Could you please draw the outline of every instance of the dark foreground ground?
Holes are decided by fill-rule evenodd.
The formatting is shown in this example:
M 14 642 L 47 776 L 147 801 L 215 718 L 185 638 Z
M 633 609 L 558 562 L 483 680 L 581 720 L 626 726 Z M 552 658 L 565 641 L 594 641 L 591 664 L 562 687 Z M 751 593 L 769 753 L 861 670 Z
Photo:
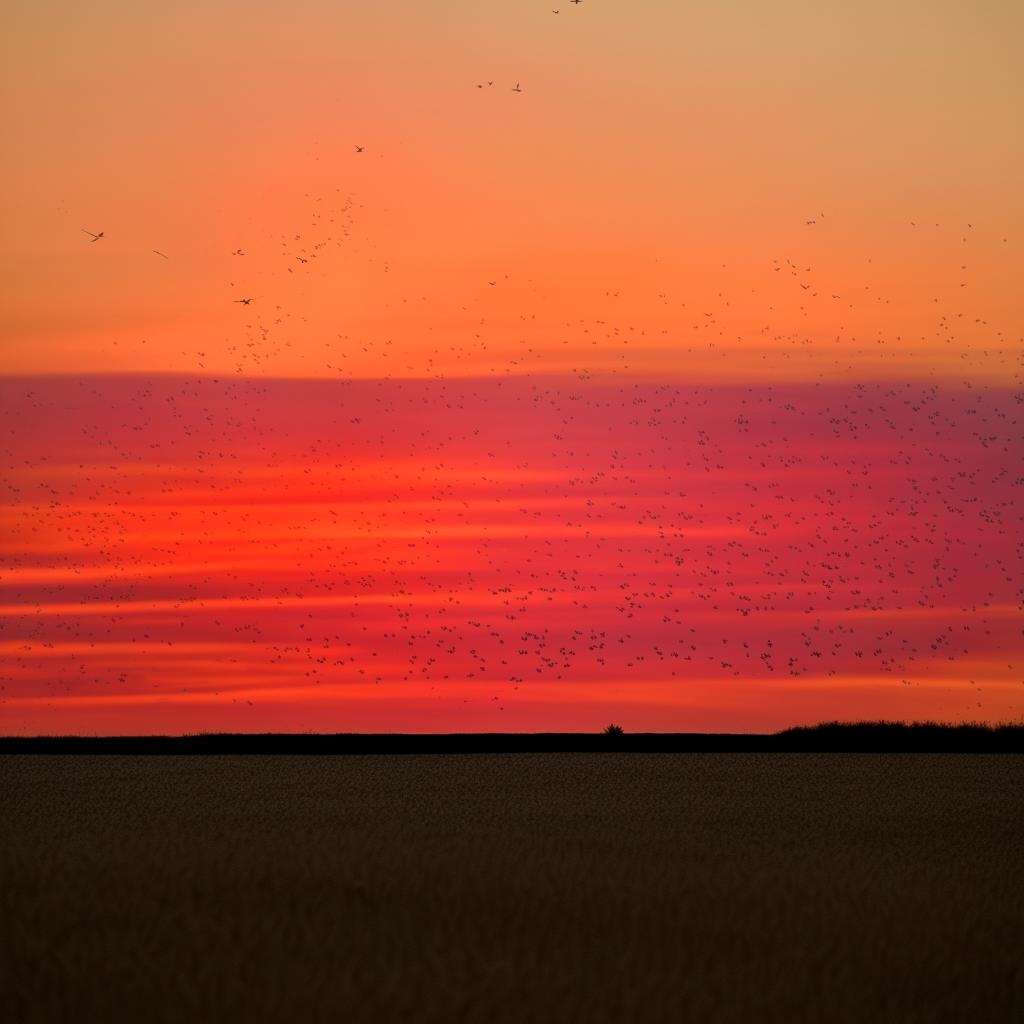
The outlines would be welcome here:
M 1012 1021 L 1024 1019 L 1024 756 L 1020 755 L 640 754 L 573 754 L 206 757 L 0 756 L 4 840 L 0 844 L 0 918 L 7 936 L 0 964 L 0 994 L 5 1020 L 453 1022 L 754 1021 Z

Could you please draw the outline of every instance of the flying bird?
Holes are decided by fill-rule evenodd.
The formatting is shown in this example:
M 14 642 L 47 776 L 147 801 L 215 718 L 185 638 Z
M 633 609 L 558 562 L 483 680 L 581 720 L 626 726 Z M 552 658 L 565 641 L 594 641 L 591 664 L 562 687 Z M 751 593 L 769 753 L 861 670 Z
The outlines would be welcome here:
M 517 92 L 522 92 L 523 90 L 521 88 L 519 83 L 517 82 L 515 86 L 511 90 Z
M 161 257 L 165 259 L 170 259 L 167 255 L 160 251 L 156 250 L 152 250 L 152 252 Z
M 365 147 L 363 146 L 357 145 L 353 148 L 355 148 L 356 153 L 361 153 L 363 152 Z
M 91 241 L 94 242 L 99 240 L 105 237 L 105 232 L 102 231 L 97 234 L 86 229 L 81 229 L 83 232 L 92 236 Z
M 252 298 L 242 298 L 234 301 L 234 302 L 248 305 L 252 302 Z

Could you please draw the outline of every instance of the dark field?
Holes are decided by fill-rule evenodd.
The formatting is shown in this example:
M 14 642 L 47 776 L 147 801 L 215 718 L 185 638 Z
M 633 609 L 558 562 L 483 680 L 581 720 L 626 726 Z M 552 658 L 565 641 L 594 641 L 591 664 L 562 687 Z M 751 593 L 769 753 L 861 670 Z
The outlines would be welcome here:
M 6 936 L 1 990 L 6 1020 L 144 1021 L 311 1020 L 362 1021 L 1007 1021 L 1024 1019 L 1024 755 L 638 754 L 409 755 L 326 757 L 2 756 L 3 841 L 0 845 L 0 916 Z

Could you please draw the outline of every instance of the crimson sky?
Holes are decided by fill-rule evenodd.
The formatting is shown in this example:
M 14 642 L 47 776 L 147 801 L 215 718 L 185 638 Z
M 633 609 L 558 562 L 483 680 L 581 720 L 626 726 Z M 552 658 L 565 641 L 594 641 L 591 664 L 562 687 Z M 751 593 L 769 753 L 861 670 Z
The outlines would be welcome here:
M 1021 394 L 1024 145 L 1015 125 L 1024 93 L 1016 42 L 1024 26 L 1021 5 L 673 3 L 489 4 L 182 3 L 163 8 L 101 0 L 94 4 L 15 4 L 1 80 L 17 102 L 8 135 L 17 158 L 5 170 L 0 385 L 4 502 L 0 512 L 0 729 L 3 733 L 306 729 L 403 731 L 597 729 L 614 719 L 629 729 L 757 730 L 832 718 L 1004 719 L 1021 717 Z

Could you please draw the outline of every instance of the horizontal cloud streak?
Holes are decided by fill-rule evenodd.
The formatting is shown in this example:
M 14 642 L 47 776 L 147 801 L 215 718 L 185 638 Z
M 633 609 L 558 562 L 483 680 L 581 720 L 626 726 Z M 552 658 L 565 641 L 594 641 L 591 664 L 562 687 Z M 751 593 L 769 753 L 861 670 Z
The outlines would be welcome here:
M 3 731 L 171 731 L 200 728 L 593 728 L 611 711 L 630 728 L 759 728 L 822 717 L 894 716 L 998 719 L 1021 714 L 1020 404 L 1010 389 L 887 384 L 702 387 L 556 379 L 344 382 L 88 377 L 0 379 L 6 498 L 0 513 L 0 648 L 4 662 L 0 711 Z

